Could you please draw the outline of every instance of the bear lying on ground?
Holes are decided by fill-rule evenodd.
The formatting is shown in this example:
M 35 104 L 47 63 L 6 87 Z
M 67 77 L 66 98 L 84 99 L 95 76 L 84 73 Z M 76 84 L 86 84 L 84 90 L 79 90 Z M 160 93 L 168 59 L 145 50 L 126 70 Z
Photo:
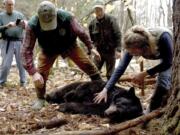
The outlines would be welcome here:
M 138 116 L 142 115 L 142 107 L 139 99 L 135 94 L 134 88 L 131 88 L 128 90 L 115 86 L 113 89 L 108 91 L 108 98 L 106 103 L 104 102 L 97 104 L 93 102 L 94 94 L 99 92 L 103 89 L 105 85 L 105 81 L 91 81 L 87 82 L 78 82 L 72 83 L 61 88 L 54 90 L 50 93 L 46 95 L 46 100 L 51 103 L 58 103 L 60 107 L 59 111 L 64 112 L 72 113 L 87 114 L 94 114 L 107 117 L 110 118 L 111 122 L 120 122 L 138 117 Z

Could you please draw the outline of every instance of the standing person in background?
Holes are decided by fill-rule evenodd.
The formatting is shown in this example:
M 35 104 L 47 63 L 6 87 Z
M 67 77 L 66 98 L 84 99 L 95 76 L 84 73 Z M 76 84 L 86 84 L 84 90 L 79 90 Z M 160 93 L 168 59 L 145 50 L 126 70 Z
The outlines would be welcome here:
M 7 77 L 9 73 L 13 59 L 13 55 L 15 55 L 17 66 L 19 71 L 20 81 L 20 85 L 23 86 L 25 85 L 26 81 L 25 69 L 24 69 L 21 61 L 20 50 L 21 46 L 22 48 L 23 30 L 24 28 L 25 30 L 26 22 L 24 19 L 24 15 L 23 14 L 19 12 L 14 10 L 15 0 L 4 0 L 5 11 L 1 12 L 0 15 L 0 32 L 2 35 L 2 39 L 3 39 L 1 47 L 1 52 L 2 62 L 0 66 L 0 85 L 2 88 L 7 80 Z
M 160 107 L 165 105 L 168 97 L 171 86 L 171 70 L 173 54 L 173 48 L 172 35 L 170 31 L 168 29 L 164 28 L 151 28 L 147 29 L 141 26 L 134 26 L 128 30 L 124 37 L 124 47 L 126 51 L 116 70 L 114 72 L 110 79 L 107 83 L 103 90 L 99 93 L 97 95 L 94 100 L 99 104 L 102 100 L 106 101 L 107 99 L 107 91 L 111 89 L 119 79 L 121 76 L 125 71 L 130 62 L 134 55 L 135 56 L 141 56 L 147 59 L 156 60 L 158 59 L 162 61 L 157 65 L 145 71 L 139 73 L 135 73 L 131 75 L 132 79 L 132 81 L 141 85 L 145 77 L 149 76 L 148 75 L 152 76 L 156 74 L 158 74 L 156 85 L 156 88 L 151 98 L 150 105 L 147 112 L 150 112 Z
M 47 81 L 50 69 L 52 67 L 55 60 L 60 54 L 64 58 L 68 57 L 82 70 L 93 80 L 101 80 L 101 77 L 96 67 L 90 60 L 87 55 L 84 51 L 78 44 L 76 40 L 78 36 L 84 43 L 88 49 L 89 53 L 91 53 L 91 51 L 95 52 L 97 51 L 92 49 L 92 43 L 88 34 L 84 30 L 78 23 L 74 16 L 73 16 L 66 11 L 62 10 L 56 10 L 55 5 L 48 1 L 42 1 L 39 6 L 37 10 L 38 14 L 33 16 L 29 21 L 26 30 L 26 32 L 23 44 L 22 52 L 23 64 L 26 69 L 33 79 L 35 86 L 37 97 L 38 98 L 33 106 L 33 109 L 38 110 L 44 106 L 45 100 L 44 98 L 46 90 L 46 81 Z M 36 68 L 33 61 L 33 51 L 35 44 L 37 38 L 38 42 L 41 49 L 40 54 L 38 60 L 38 67 Z
M 96 49 L 99 53 L 99 55 L 95 55 L 94 62 L 100 71 L 104 63 L 106 64 L 106 75 L 107 79 L 109 79 L 114 70 L 115 66 L 115 63 L 116 59 L 115 54 L 118 52 L 120 52 L 121 42 L 121 34 L 120 29 L 117 22 L 116 18 L 112 16 L 105 13 L 105 5 L 103 1 L 104 0 L 96 0 L 93 9 L 96 16 L 96 18 L 91 21 L 89 25 L 89 32 L 94 45 Z

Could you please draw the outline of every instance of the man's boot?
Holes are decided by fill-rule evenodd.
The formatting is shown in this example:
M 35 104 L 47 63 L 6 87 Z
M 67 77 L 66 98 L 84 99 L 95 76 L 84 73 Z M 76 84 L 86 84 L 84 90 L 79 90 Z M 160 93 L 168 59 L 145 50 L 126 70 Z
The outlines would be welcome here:
M 33 110 L 40 110 L 43 106 L 44 108 L 45 102 L 45 97 L 44 99 L 45 92 L 45 88 L 41 89 L 37 89 L 36 87 L 36 90 L 37 98 L 32 107 Z
M 33 110 L 41 110 L 41 108 L 43 108 L 45 104 L 45 99 L 41 99 L 37 98 L 32 107 Z
M 167 104 L 167 100 L 169 96 L 169 90 L 168 90 L 161 86 L 157 86 L 157 87 L 152 97 L 151 98 L 150 104 L 149 107 L 149 112 L 150 112 L 160 107 L 162 107 L 166 105 Z

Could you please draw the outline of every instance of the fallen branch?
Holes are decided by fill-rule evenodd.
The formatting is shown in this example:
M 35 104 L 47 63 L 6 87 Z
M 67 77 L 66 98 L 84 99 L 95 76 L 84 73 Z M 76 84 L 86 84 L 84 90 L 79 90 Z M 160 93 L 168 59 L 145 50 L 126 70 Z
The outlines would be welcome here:
M 144 123 L 163 114 L 164 112 L 164 110 L 156 110 L 146 115 L 144 115 L 135 119 L 124 122 L 107 129 L 91 130 L 75 131 L 65 131 L 53 134 L 51 135 L 113 135 L 119 132 L 129 128 L 132 127 L 137 126 L 139 124 Z
M 144 93 L 145 85 L 145 80 L 144 77 L 141 85 L 141 95 L 144 96 L 145 96 L 145 91 Z M 144 63 L 143 58 L 140 62 L 140 72 L 143 72 L 144 70 Z M 130 8 L 129 11 L 127 12 L 130 12 Z
M 37 130 L 42 128 L 51 129 L 52 128 L 61 126 L 68 123 L 67 120 L 63 119 L 60 119 L 54 118 L 48 121 L 41 121 L 37 123 L 33 126 L 32 127 L 33 130 Z
M 151 78 L 145 78 L 144 83 L 146 85 L 150 85 L 155 83 L 156 81 L 157 80 L 153 77 Z M 132 81 L 131 77 L 128 76 L 130 75 L 123 75 L 119 80 L 119 82 L 123 82 L 126 81 L 131 82 Z

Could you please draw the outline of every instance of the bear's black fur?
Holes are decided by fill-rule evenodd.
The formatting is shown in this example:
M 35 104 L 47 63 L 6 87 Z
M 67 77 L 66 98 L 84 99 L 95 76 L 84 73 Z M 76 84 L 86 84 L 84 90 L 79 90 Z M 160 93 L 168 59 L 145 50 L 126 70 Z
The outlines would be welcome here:
M 101 91 L 104 87 L 105 86 L 105 82 L 101 81 L 90 81 L 88 82 L 78 82 L 72 83 L 61 88 L 54 90 L 50 93 L 46 95 L 46 99 L 48 102 L 55 103 L 59 103 L 60 105 L 60 111 L 63 112 L 75 113 L 86 114 L 94 114 L 108 117 L 112 121 L 120 122 L 123 121 L 127 120 L 140 116 L 142 113 L 142 109 L 141 104 L 139 98 L 136 97 L 134 90 L 134 88 L 130 88 L 130 90 L 126 90 L 122 88 L 116 86 L 111 90 L 108 91 L 108 98 L 106 103 L 102 102 L 99 104 L 94 103 L 93 100 L 95 96 L 95 93 L 97 93 Z

